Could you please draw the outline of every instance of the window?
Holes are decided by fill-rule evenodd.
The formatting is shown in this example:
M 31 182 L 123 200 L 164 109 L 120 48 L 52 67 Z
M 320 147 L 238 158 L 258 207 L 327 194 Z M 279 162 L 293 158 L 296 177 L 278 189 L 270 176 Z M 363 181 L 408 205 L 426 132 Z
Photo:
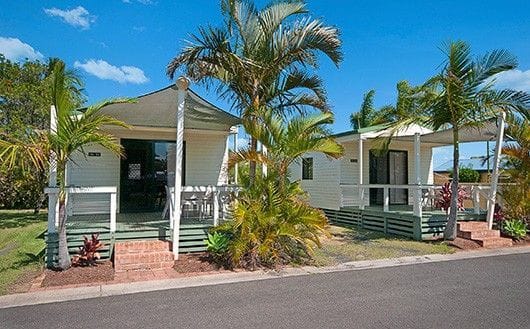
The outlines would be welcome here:
M 312 180 L 313 178 L 313 158 L 302 158 L 302 179 L 305 180 Z

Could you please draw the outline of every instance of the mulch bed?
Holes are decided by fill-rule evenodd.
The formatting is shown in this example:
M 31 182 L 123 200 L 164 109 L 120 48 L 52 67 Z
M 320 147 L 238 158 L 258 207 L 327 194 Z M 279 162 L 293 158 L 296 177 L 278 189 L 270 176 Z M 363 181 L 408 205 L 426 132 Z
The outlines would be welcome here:
M 461 250 L 470 250 L 482 248 L 478 243 L 478 242 L 458 237 L 456 239 L 452 241 L 448 241 L 447 244 Z
M 42 282 L 41 286 L 44 287 L 61 286 L 94 283 L 112 281 L 114 278 L 114 270 L 111 261 L 104 261 L 93 266 L 81 267 L 72 267 L 65 271 L 45 270 L 45 276 Z
M 206 253 L 196 253 L 194 254 L 187 254 L 179 255 L 179 259 L 175 263 L 174 268 L 176 272 L 181 273 L 191 273 L 210 272 L 214 272 L 224 270 L 211 261 Z

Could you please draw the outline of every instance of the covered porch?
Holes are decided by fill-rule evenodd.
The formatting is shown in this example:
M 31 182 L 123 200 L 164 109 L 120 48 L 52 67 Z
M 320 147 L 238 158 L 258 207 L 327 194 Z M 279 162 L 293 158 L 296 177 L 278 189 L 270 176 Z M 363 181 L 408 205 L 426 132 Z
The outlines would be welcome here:
M 422 148 L 425 144 L 431 147 L 453 145 L 453 129 L 439 131 L 392 137 L 392 142 L 413 143 L 413 179 L 408 179 L 407 158 L 397 154 L 393 157 L 386 156 L 386 169 L 382 171 L 373 171 L 378 168 L 379 162 L 370 160 L 370 167 L 365 169 L 363 165 L 363 140 L 384 137 L 385 131 L 373 136 L 359 136 L 358 156 L 359 160 L 358 172 L 359 184 L 340 184 L 340 209 L 328 211 L 331 220 L 353 222 L 364 226 L 366 221 L 369 228 L 390 233 L 408 236 L 419 240 L 431 238 L 441 234 L 447 221 L 447 213 L 436 207 L 435 202 L 444 186 L 432 184 L 424 179 L 431 173 L 422 172 Z M 490 229 L 492 227 L 495 205 L 501 201 L 498 197 L 499 164 L 502 145 L 504 140 L 505 113 L 501 113 L 497 119 L 485 122 L 479 127 L 467 127 L 461 130 L 459 135 L 461 143 L 471 142 L 496 141 L 492 175 L 488 184 L 472 183 L 460 183 L 466 194 L 464 205 L 465 209 L 457 213 L 458 220 L 478 220 L 487 221 Z M 388 176 L 393 184 L 381 184 L 373 183 L 372 176 Z M 363 179 L 369 169 L 370 182 L 366 183 Z M 404 173 L 402 181 L 396 177 L 400 173 Z
M 138 97 L 136 102 L 112 104 L 104 108 L 103 112 L 130 125 L 131 129 L 119 128 L 108 130 L 122 146 L 126 156 L 120 158 L 99 146 L 89 146 L 67 165 L 67 233 L 70 251 L 74 254 L 82 243 L 82 235 L 98 234 L 108 247 L 106 256 L 111 257 L 114 243 L 120 241 L 159 239 L 172 241 L 172 251 L 177 259 L 179 253 L 204 250 L 204 241 L 208 229 L 227 219 L 229 215 L 229 206 L 237 192 L 235 181 L 229 179 L 227 162 L 230 137 L 237 143 L 237 127 L 240 119 L 213 105 L 188 89 L 188 80 L 180 77 L 175 85 Z M 54 246 L 57 242 L 58 211 L 56 182 L 52 180 L 46 190 L 49 197 L 48 239 L 50 260 L 56 256 Z

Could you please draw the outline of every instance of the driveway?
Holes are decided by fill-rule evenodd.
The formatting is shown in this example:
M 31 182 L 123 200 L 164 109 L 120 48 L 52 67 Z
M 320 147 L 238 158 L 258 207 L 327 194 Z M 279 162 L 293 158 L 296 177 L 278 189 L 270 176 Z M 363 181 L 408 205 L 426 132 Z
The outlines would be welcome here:
M 161 291 L 13 308 L 0 310 L 0 327 L 7 328 L 215 328 L 479 328 L 530 328 L 530 253 L 522 254 L 490 257 L 355 271 L 349 271 L 248 282 Z

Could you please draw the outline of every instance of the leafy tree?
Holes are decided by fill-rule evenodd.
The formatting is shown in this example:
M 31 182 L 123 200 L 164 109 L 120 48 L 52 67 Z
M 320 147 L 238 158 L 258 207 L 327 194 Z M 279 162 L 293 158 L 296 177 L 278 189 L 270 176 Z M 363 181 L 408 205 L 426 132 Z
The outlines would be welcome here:
M 505 89 L 500 90 L 494 88 L 494 79 L 496 74 L 516 68 L 517 64 L 516 58 L 504 50 L 496 50 L 476 59 L 472 58 L 470 46 L 462 40 L 446 44 L 443 48 L 446 58 L 442 65 L 441 71 L 426 82 L 416 94 L 409 98 L 417 104 L 417 111 L 406 112 L 393 126 L 393 132 L 414 123 L 429 127 L 434 130 L 445 129 L 449 127 L 453 129 L 453 177 L 451 207 L 444 235 L 445 240 L 453 240 L 456 236 L 456 226 L 458 203 L 459 168 L 460 146 L 460 130 L 465 127 L 481 127 L 485 121 L 496 117 L 501 111 L 527 113 L 530 106 L 530 95 L 524 92 Z
M 272 1 L 260 10 L 249 0 L 222 0 L 221 7 L 224 23 L 222 27 L 199 27 L 199 35 L 194 35 L 192 41 L 167 65 L 167 73 L 172 79 L 178 69 L 183 68 L 187 76 L 208 86 L 215 86 L 218 94 L 231 102 L 248 124 L 258 122 L 258 118 L 267 110 L 271 109 L 286 116 L 296 112 L 304 113 L 311 109 L 329 111 L 327 100 L 322 81 L 311 68 L 317 68 L 319 55 L 323 54 L 337 64 L 342 60 L 341 43 L 337 29 L 323 24 L 320 20 L 310 18 L 304 0 L 286 0 Z M 251 181 L 255 175 L 256 165 L 253 160 L 250 164 Z M 251 138 L 251 150 L 257 150 L 257 139 Z
M 35 130 L 28 132 L 28 138 L 20 139 L 10 136 L 0 142 L 0 156 L 3 160 L 2 164 L 10 169 L 16 167 L 26 170 L 30 168 L 46 168 L 49 164 L 50 154 L 54 154 L 52 162 L 57 167 L 57 179 L 59 190 L 59 222 L 58 226 L 59 242 L 59 254 L 57 267 L 62 270 L 69 268 L 71 263 L 68 250 L 66 232 L 66 168 L 67 164 L 77 152 L 84 152 L 84 147 L 88 145 L 99 145 L 117 154 L 122 154 L 122 149 L 113 136 L 101 130 L 101 126 L 118 126 L 127 127 L 124 123 L 113 118 L 100 113 L 101 109 L 112 102 L 108 101 L 89 107 L 81 114 L 76 111 L 75 92 L 80 84 L 79 78 L 71 71 L 66 70 L 63 62 L 56 60 L 53 64 L 51 87 L 51 100 L 57 111 L 57 131 L 53 133 L 49 131 Z

